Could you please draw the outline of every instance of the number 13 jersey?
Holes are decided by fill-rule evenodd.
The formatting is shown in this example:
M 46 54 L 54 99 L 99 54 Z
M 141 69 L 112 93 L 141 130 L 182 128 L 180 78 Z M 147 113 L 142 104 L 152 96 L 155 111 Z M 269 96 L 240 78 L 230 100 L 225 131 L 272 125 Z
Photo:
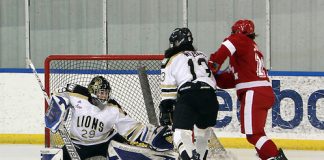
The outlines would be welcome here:
M 216 87 L 216 82 L 210 70 L 207 65 L 207 58 L 203 52 L 197 51 L 183 51 L 171 56 L 173 57 L 163 59 L 161 69 L 161 92 L 162 90 L 161 96 L 162 100 L 167 99 L 176 99 L 177 95 L 177 91 L 184 83 L 189 82 L 195 83 L 198 82 L 203 82 L 208 84 L 215 89 Z

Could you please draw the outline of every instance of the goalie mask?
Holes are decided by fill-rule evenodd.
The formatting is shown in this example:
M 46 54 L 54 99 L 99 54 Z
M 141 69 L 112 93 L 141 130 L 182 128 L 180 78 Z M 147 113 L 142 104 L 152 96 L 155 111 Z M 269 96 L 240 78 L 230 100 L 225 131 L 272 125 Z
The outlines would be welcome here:
M 88 86 L 88 89 L 91 94 L 96 96 L 101 102 L 105 104 L 108 100 L 109 98 L 109 94 L 111 90 L 111 88 L 109 82 L 102 76 L 95 76 L 91 81 Z

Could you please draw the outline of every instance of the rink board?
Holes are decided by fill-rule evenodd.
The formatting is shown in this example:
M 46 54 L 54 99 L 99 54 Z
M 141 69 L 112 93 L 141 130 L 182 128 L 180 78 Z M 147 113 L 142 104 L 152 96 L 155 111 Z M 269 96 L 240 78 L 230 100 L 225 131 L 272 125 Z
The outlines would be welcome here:
M 294 72 L 287 72 L 283 74 L 272 74 L 271 77 L 273 87 L 277 97 L 277 101 L 272 110 L 269 111 L 269 115 L 267 120 L 266 131 L 269 137 L 274 139 L 281 147 L 295 149 L 307 149 L 324 150 L 324 96 L 324 73 L 320 73 L 316 75 L 305 72 L 302 74 Z M 44 103 L 43 96 L 36 83 L 33 75 L 28 71 L 9 73 L 2 70 L 0 76 L 4 85 L 2 88 L 7 91 L 0 94 L 0 98 L 3 102 L 0 116 L 3 117 L 0 130 L 0 143 L 17 144 L 40 144 L 44 143 L 44 128 L 42 115 L 43 113 L 42 107 Z M 240 125 L 238 121 L 237 102 L 234 90 L 220 90 L 218 93 L 218 99 L 221 105 L 216 128 L 216 133 L 225 147 L 242 148 L 247 148 L 251 147 L 246 141 L 240 131 Z M 17 106 L 17 96 L 19 95 L 21 103 Z M 40 77 L 44 76 L 40 70 Z M 36 93 L 32 95 L 29 93 Z

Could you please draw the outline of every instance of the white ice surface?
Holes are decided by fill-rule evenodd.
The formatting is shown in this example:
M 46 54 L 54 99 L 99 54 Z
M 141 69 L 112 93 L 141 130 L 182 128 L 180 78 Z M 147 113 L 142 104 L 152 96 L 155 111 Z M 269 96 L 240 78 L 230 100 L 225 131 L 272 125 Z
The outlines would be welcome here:
M 42 145 L 38 145 L 8 144 L 0 144 L 0 160 L 39 160 L 40 158 L 40 151 L 43 147 Z M 284 150 L 284 151 L 286 155 L 289 160 L 323 160 L 324 158 L 324 151 L 315 151 L 295 150 Z M 238 157 L 238 160 L 258 160 L 258 159 L 255 154 L 255 151 L 251 149 L 235 149 L 229 148 L 231 149 L 226 149 L 228 150 Z

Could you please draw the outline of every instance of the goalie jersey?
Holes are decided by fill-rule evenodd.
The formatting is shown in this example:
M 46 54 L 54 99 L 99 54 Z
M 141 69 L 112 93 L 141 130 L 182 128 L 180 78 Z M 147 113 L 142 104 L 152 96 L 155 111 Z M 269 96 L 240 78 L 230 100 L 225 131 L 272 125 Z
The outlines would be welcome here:
M 90 145 L 97 144 L 105 142 L 111 138 L 112 136 L 116 134 L 116 130 L 113 128 L 116 128 L 121 135 L 124 135 L 131 128 L 132 128 L 139 123 L 135 121 L 128 116 L 126 116 L 122 110 L 116 105 L 109 103 L 102 109 L 92 104 L 88 101 L 87 97 L 83 97 L 79 94 L 75 94 L 71 93 L 70 98 L 70 105 L 74 106 L 72 114 L 71 131 L 71 137 L 74 143 L 84 145 Z
M 110 103 L 107 104 L 104 108 L 100 108 L 92 104 L 88 101 L 88 97 L 80 94 L 67 92 L 68 94 L 69 104 L 73 106 L 72 111 L 72 117 L 70 129 L 70 133 L 73 143 L 83 145 L 93 145 L 102 143 L 107 141 L 117 133 L 117 132 L 122 135 L 126 135 L 134 128 L 140 128 L 141 124 L 125 114 L 117 105 Z
M 170 128 L 166 126 L 156 126 L 149 124 L 144 124 L 132 118 L 126 114 L 115 100 L 110 99 L 105 103 L 98 103 L 100 102 L 97 98 L 92 96 L 88 91 L 88 89 L 82 86 L 74 84 L 68 84 L 67 87 L 57 90 L 58 94 L 51 96 L 51 104 L 49 109 L 45 115 L 45 121 L 46 127 L 50 129 L 52 132 L 56 132 L 61 123 L 64 116 L 65 110 L 71 111 L 72 118 L 65 124 L 73 143 L 86 146 L 91 146 L 104 143 L 114 138 L 117 133 L 124 137 L 129 142 L 136 142 L 143 143 L 157 150 L 161 151 L 173 149 L 173 145 L 169 140 L 172 135 L 172 132 Z

